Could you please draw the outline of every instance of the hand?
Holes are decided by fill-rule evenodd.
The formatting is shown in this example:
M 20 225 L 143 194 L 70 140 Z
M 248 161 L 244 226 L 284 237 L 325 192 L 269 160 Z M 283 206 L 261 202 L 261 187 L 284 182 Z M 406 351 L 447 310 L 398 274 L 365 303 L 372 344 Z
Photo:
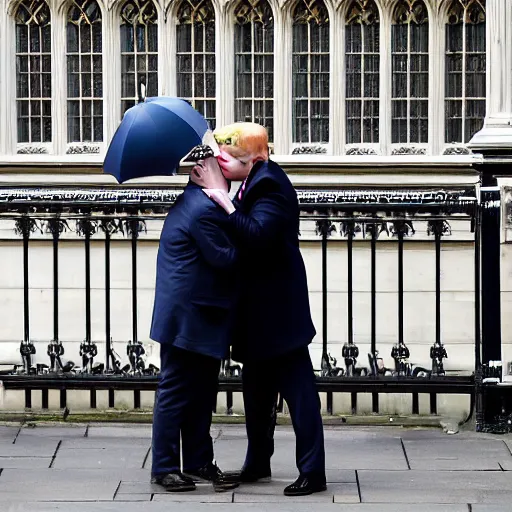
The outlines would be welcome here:
M 210 157 L 203 160 L 198 161 L 191 171 L 191 180 L 198 185 L 206 189 L 216 189 L 228 192 L 228 185 L 226 180 L 223 175 L 216 158 L 214 157 Z
M 204 193 L 207 195 L 226 211 L 228 215 L 234 212 L 235 208 L 228 195 L 227 191 L 219 189 L 203 189 Z

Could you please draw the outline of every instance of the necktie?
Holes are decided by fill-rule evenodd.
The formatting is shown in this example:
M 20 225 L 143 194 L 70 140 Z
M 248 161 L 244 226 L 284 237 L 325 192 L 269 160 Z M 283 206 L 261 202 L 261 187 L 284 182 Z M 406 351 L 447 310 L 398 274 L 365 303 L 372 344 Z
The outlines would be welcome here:
M 247 181 L 247 177 L 243 182 L 238 194 L 238 200 L 241 201 L 243 194 L 244 193 Z

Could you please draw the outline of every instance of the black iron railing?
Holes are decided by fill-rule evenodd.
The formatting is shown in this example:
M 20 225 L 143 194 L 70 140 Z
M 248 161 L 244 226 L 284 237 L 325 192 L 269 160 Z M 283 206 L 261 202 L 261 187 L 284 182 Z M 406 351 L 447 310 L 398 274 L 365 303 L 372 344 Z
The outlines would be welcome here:
M 480 211 L 475 188 L 444 190 L 298 190 L 303 225 L 314 225 L 321 244 L 322 300 L 322 355 L 318 375 L 319 392 L 326 393 L 328 411 L 333 412 L 333 393 L 350 392 L 352 411 L 358 410 L 357 393 L 372 393 L 372 411 L 379 412 L 379 393 L 412 393 L 412 413 L 419 413 L 419 393 L 430 393 L 430 413 L 437 414 L 437 394 L 470 394 L 473 403 L 477 387 L 475 377 L 481 374 L 480 291 Z M 66 407 L 68 389 L 90 389 L 90 406 L 96 408 L 98 390 L 108 390 L 110 408 L 115 406 L 115 390 L 133 390 L 135 409 L 141 406 L 141 390 L 155 390 L 159 369 L 145 363 L 145 350 L 138 333 L 137 256 L 138 241 L 148 222 L 163 218 L 181 190 L 151 189 L 2 188 L 0 192 L 0 221 L 14 221 L 16 232 L 23 242 L 23 339 L 20 344 L 20 364 L 4 371 L 1 378 L 6 389 L 24 389 L 26 408 L 32 407 L 32 390 L 42 390 L 42 408 L 48 408 L 48 390 L 60 390 L 60 407 Z M 468 372 L 446 372 L 444 362 L 448 355 L 441 336 L 441 245 L 450 232 L 452 222 L 464 225 L 474 241 L 474 300 L 475 310 L 474 341 L 475 367 Z M 435 335 L 430 350 L 431 364 L 415 368 L 410 362 L 411 351 L 406 342 L 404 328 L 404 245 L 420 224 L 424 229 L 423 235 L 435 245 L 435 317 L 425 321 L 435 323 Z M 84 339 L 80 346 L 81 365 L 63 361 L 67 343 L 59 337 L 59 245 L 62 234 L 71 230 L 84 240 L 85 287 L 85 316 Z M 47 363 L 33 363 L 36 352 L 30 329 L 29 269 L 30 238 L 37 231 L 48 234 L 53 244 L 53 339 L 47 341 Z M 390 354 L 393 364 L 388 369 L 379 353 L 379 334 L 376 321 L 377 303 L 377 247 L 383 237 L 397 242 L 397 258 L 398 336 Z M 110 249 L 112 237 L 119 233 L 129 238 L 131 246 L 131 340 L 125 340 L 126 354 L 124 360 L 114 351 L 111 332 L 111 266 Z M 339 241 L 347 246 L 347 340 L 342 349 L 342 367 L 331 357 L 328 328 L 329 246 L 335 230 Z M 370 332 L 368 364 L 360 364 L 361 354 L 354 338 L 354 241 L 364 240 L 370 249 Z M 105 360 L 98 363 L 98 340 L 93 340 L 91 333 L 91 240 L 95 237 L 105 242 Z M 220 380 L 220 391 L 227 393 L 227 411 L 232 410 L 233 393 L 241 390 L 239 367 L 227 360 L 223 365 Z

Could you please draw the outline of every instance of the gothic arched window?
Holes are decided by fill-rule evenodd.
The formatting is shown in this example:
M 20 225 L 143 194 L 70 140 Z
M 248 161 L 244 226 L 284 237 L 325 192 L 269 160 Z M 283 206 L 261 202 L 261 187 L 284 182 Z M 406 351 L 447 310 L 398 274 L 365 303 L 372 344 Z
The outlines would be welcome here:
M 325 143 L 329 141 L 329 20 L 327 8 L 321 0 L 299 0 L 293 11 L 292 70 L 293 130 L 293 142 L 302 143 Z
M 380 35 L 379 12 L 374 0 L 354 0 L 347 11 L 346 24 L 346 140 L 347 144 L 358 143 L 379 143 L 379 103 Z
M 121 103 L 122 113 L 145 98 L 158 95 L 158 17 L 155 5 L 151 0 L 127 0 L 123 5 L 121 12 Z
M 178 96 L 189 101 L 208 121 L 212 129 L 215 127 L 216 109 L 215 56 L 215 14 L 211 0 L 183 0 L 178 10 L 178 23 L 176 28 L 177 50 L 177 84 Z
M 51 14 L 47 3 L 43 0 L 22 0 L 19 4 L 15 15 L 16 31 L 16 90 L 18 143 L 50 142 L 52 138 L 51 105 Z
M 68 12 L 67 25 L 67 99 L 68 142 L 103 141 L 103 115 L 102 48 L 102 21 L 101 10 L 96 0 L 74 0 Z
M 454 142 L 465 143 L 469 142 L 473 135 L 482 128 L 485 116 L 486 102 L 486 48 L 485 5 L 484 0 L 453 0 L 449 10 L 446 28 L 445 114 L 445 142 L 450 143 Z
M 274 56 L 273 52 L 274 38 L 274 20 L 272 10 L 267 0 L 242 0 L 235 9 L 235 120 L 254 122 L 264 125 L 267 129 L 269 134 L 269 140 L 273 141 L 273 102 Z
M 393 15 L 391 50 L 392 50 L 392 143 L 428 143 L 428 108 L 429 56 L 428 52 L 429 38 L 429 30 L 427 9 L 423 0 L 400 0 L 395 7 Z

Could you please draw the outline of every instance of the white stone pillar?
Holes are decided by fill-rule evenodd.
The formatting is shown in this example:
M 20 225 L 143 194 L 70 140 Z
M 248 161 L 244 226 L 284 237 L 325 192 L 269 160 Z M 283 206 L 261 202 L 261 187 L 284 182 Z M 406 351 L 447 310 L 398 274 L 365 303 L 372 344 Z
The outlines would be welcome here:
M 67 140 L 67 70 L 66 53 L 67 49 L 66 32 L 66 23 L 67 11 L 66 7 L 58 8 L 58 2 L 54 1 L 51 5 L 52 10 L 51 29 L 52 77 L 51 81 L 52 91 L 51 98 L 52 104 L 51 108 L 52 116 L 52 149 L 54 154 L 63 154 L 66 152 Z
M 329 96 L 330 100 L 329 109 L 329 145 L 331 154 L 336 155 L 342 154 L 346 139 L 345 97 L 346 93 L 345 84 L 345 35 L 344 16 L 345 10 L 337 9 L 329 3 L 327 4 L 329 11 L 329 32 L 330 46 L 329 50 L 330 56 L 330 92 Z
M 234 93 L 235 89 L 234 76 L 234 26 L 232 12 L 232 6 L 223 2 L 214 1 L 216 23 L 215 28 L 216 79 L 216 126 L 222 126 L 234 122 L 235 115 L 234 108 Z
M 486 5 L 487 70 L 487 88 L 486 117 L 483 129 L 474 136 L 469 145 L 474 149 L 485 148 L 512 148 L 512 13 L 512 0 L 487 0 Z
M 429 117 L 428 131 L 429 153 L 433 155 L 439 155 L 442 151 L 444 143 L 444 129 L 439 128 L 444 125 L 445 102 L 444 101 L 444 88 L 438 85 L 444 82 L 441 77 L 444 77 L 445 61 L 445 21 L 444 17 L 432 15 L 434 14 L 429 12 L 429 103 L 428 107 Z
M 277 155 L 288 155 L 290 152 L 292 136 L 292 117 L 291 113 L 292 93 L 292 61 L 291 57 L 292 51 L 292 24 L 291 17 L 288 11 L 284 9 L 279 9 L 276 7 L 274 11 L 274 123 L 274 153 Z M 273 9 L 275 4 L 272 4 Z
M 103 91 L 104 133 L 103 137 L 105 151 L 108 146 L 121 120 L 121 108 L 120 104 L 121 92 L 121 67 L 120 44 L 120 20 L 118 14 L 119 7 L 117 3 L 114 7 L 103 13 Z
M 385 9 L 380 12 L 380 64 L 379 68 L 380 76 L 379 126 L 379 139 L 380 151 L 383 156 L 390 152 L 392 127 L 391 120 L 392 105 L 391 96 L 392 67 L 391 62 L 391 13 L 389 9 Z
M 0 154 L 11 154 L 16 153 L 17 128 L 16 113 L 16 75 L 15 52 L 15 26 L 13 17 L 7 12 L 8 6 L 6 0 L 0 0 L 0 117 L 2 124 L 0 130 Z
M 177 67 L 176 44 L 176 11 L 174 4 L 166 9 L 164 18 L 166 23 L 162 23 L 162 29 L 159 34 L 162 34 L 161 44 L 159 40 L 159 71 L 162 70 L 164 72 L 159 72 L 159 78 L 161 81 L 161 94 L 165 96 L 171 96 L 175 97 L 177 94 Z

